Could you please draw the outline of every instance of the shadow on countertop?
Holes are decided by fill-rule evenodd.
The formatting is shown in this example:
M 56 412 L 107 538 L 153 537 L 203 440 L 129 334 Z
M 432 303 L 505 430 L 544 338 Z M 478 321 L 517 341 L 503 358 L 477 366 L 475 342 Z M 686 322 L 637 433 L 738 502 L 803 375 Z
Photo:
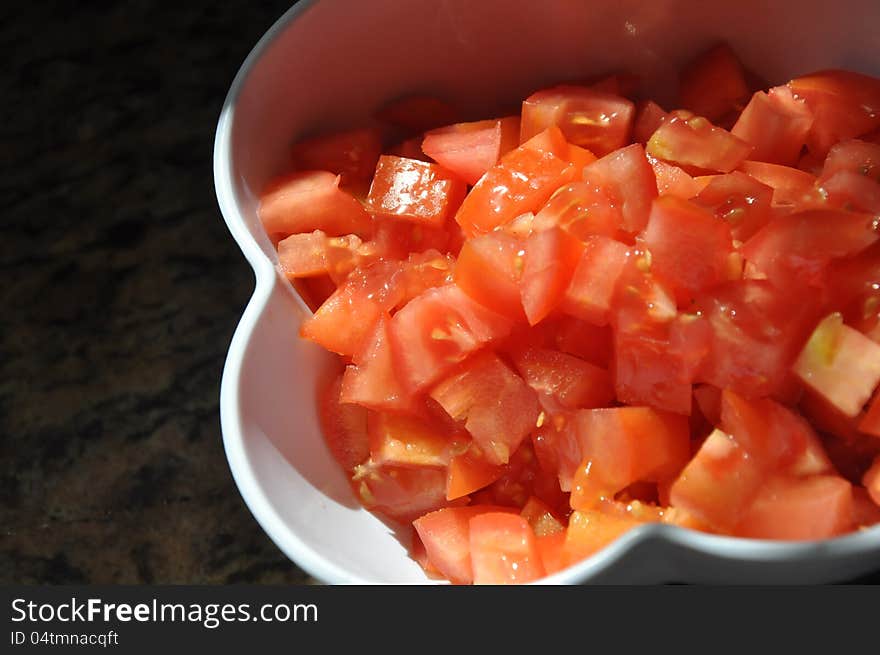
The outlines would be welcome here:
M 253 44 L 290 4 L 288 0 L 175 3 L 141 0 L 126 3 L 96 1 L 5 4 L 0 10 L 0 40 L 9 56 L 0 125 L 4 147 L 0 229 L 0 267 L 5 275 L 0 295 L 0 483 L 0 583 L 309 583 L 313 581 L 283 556 L 255 522 L 237 492 L 223 452 L 219 423 L 219 380 L 230 337 L 253 286 L 253 276 L 222 222 L 214 195 L 211 164 L 214 129 L 229 84 Z M 856 582 L 880 583 L 880 572 Z
M 231 335 L 253 287 L 253 276 L 221 219 L 214 195 L 211 162 L 214 130 L 224 96 L 240 64 L 261 35 L 291 4 L 287 0 L 177 3 L 144 0 L 124 3 L 101 1 L 4 4 L 0 35 L 7 60 L 0 127 L 4 148 L 0 264 L 5 274 L 0 325 L 0 583 L 297 583 L 310 581 L 266 538 L 236 491 L 222 448 L 218 408 L 220 374 Z

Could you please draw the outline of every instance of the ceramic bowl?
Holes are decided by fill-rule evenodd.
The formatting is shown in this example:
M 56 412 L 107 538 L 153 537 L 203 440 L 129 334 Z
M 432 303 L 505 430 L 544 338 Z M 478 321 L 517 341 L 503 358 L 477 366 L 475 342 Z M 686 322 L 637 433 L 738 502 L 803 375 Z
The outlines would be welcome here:
M 289 144 L 309 130 L 356 125 L 387 100 L 410 92 L 429 92 L 452 99 L 476 118 L 517 100 L 541 84 L 615 70 L 640 73 L 661 100 L 682 62 L 716 40 L 729 41 L 747 66 L 774 84 L 817 68 L 844 67 L 880 75 L 880 4 L 874 0 L 828 3 L 824 0 L 711 2 L 675 0 L 559 0 L 544 2 L 525 0 L 324 0 L 298 2 L 269 29 L 247 58 L 231 86 L 216 132 L 214 166 L 217 196 L 226 224 L 255 272 L 256 286 L 230 346 L 222 379 L 221 415 L 224 443 L 233 477 L 255 518 L 283 552 L 310 574 L 327 583 L 424 583 L 430 580 L 410 558 L 395 529 L 359 507 L 342 473 L 326 449 L 317 425 L 315 388 L 329 370 L 329 356 L 296 336 L 308 309 L 277 269 L 276 255 L 256 216 L 257 194 L 269 178 L 285 170 Z M 648 525 L 632 531 L 598 554 L 543 581 L 548 583 L 633 582 L 808 583 L 847 579 L 880 566 L 880 527 L 824 542 L 794 544 L 714 536 L 663 525 Z

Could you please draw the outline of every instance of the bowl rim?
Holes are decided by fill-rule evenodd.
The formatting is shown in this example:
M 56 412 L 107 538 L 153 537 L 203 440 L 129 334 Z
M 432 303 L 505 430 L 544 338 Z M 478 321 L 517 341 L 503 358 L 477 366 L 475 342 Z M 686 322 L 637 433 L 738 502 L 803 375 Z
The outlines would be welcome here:
M 239 399 L 239 383 L 242 364 L 254 327 L 273 293 L 282 291 L 275 265 L 263 252 L 247 226 L 234 189 L 231 141 L 237 101 L 251 72 L 278 36 L 303 14 L 317 4 L 319 0 L 299 0 L 275 21 L 251 49 L 234 78 L 222 106 L 215 134 L 213 153 L 213 170 L 216 196 L 223 220 L 255 274 L 255 287 L 232 337 L 222 373 L 220 397 L 220 421 L 224 447 L 233 478 L 243 499 L 260 526 L 283 553 L 314 578 L 329 584 L 384 584 L 360 578 L 313 549 L 285 524 L 259 485 L 245 449 Z M 880 524 L 830 539 L 807 541 L 762 540 L 710 534 L 666 524 L 647 524 L 631 530 L 592 556 L 568 568 L 538 580 L 534 584 L 583 584 L 624 561 L 630 551 L 646 543 L 660 543 L 727 563 L 804 565 L 819 559 L 849 558 L 873 554 L 880 559 Z

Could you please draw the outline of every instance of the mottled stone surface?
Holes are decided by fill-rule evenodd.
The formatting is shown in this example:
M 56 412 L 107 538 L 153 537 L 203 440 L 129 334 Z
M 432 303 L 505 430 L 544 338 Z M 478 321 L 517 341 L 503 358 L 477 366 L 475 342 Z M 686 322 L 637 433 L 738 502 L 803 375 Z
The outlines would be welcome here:
M 55 583 L 154 583 L 301 582 L 308 580 L 264 535 L 235 490 L 222 448 L 218 413 L 219 377 L 232 333 L 253 286 L 253 276 L 221 220 L 214 196 L 211 163 L 213 133 L 226 90 L 250 47 L 290 3 L 283 0 L 177 3 L 143 0 L 131 2 L 73 2 L 3 3 L 0 31 L 4 61 L 0 126 L 3 171 L 0 177 L 0 264 L 3 274 L 0 332 L 0 582 Z
M 218 412 L 219 380 L 227 345 L 254 283 L 252 275 L 221 221 L 214 197 L 211 166 L 213 132 L 225 92 L 243 58 L 262 33 L 290 4 L 285 0 L 171 3 L 154 0 L 0 3 L 0 43 L 6 59 L 0 79 L 0 167 L 0 307 L 0 583 L 294 583 L 310 581 L 263 534 L 236 491 L 222 450 Z M 861 581 L 880 582 L 879 574 Z

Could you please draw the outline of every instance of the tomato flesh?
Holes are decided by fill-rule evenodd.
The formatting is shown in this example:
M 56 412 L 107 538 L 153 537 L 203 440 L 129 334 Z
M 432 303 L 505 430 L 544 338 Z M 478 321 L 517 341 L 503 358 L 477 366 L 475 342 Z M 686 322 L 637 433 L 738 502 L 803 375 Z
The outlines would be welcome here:
M 519 117 L 514 116 L 495 120 L 461 123 L 427 132 L 421 145 L 422 151 L 432 159 L 461 178 L 470 185 L 474 185 L 492 166 L 496 165 L 502 156 L 519 145 Z

